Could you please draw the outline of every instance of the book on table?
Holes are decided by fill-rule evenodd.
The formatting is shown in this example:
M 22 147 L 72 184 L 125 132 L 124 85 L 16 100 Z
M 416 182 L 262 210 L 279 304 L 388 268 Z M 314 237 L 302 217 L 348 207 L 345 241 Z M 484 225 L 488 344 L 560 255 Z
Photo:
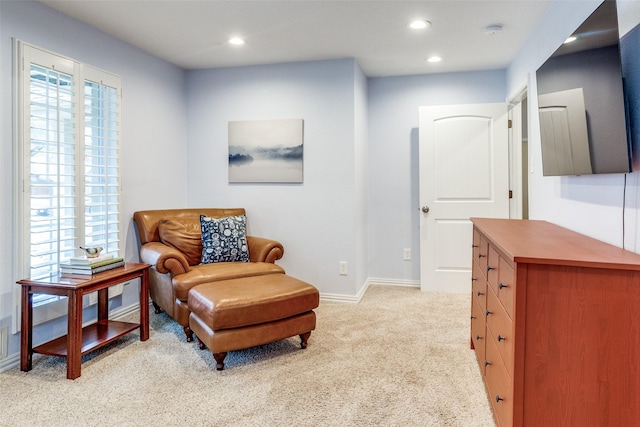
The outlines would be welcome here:
M 70 258 L 69 263 L 73 265 L 91 265 L 105 261 L 114 259 L 114 255 L 105 253 L 100 255 L 96 257 L 91 258 L 86 256 L 72 257 Z
M 60 263 L 59 269 L 61 274 L 69 274 L 90 275 L 98 273 L 123 266 L 125 262 L 122 257 L 113 258 L 90 264 L 77 264 L 72 262 Z

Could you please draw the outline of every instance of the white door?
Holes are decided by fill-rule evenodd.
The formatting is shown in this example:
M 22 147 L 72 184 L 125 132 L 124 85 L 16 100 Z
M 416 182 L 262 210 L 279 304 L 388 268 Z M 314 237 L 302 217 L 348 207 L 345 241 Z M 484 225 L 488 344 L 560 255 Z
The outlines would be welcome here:
M 474 104 L 470 105 L 419 107 L 419 164 L 421 215 L 420 227 L 421 255 L 421 290 L 426 291 L 453 292 L 470 292 L 471 287 L 472 231 L 471 217 L 488 217 L 509 218 L 508 116 L 506 104 Z

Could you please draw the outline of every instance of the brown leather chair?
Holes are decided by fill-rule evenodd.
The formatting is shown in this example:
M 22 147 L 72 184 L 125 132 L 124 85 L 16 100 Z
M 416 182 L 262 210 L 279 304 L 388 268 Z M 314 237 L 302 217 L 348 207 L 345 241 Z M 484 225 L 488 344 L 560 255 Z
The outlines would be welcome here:
M 249 262 L 221 262 L 209 264 L 199 264 L 202 251 L 200 215 L 219 218 L 246 214 L 243 208 L 208 208 L 198 209 L 185 209 L 153 210 L 138 211 L 134 213 L 133 218 L 137 226 L 141 261 L 151 265 L 149 286 L 151 299 L 157 312 L 164 311 L 183 326 L 188 342 L 193 340 L 193 334 L 189 326 L 190 311 L 187 302 L 189 291 L 196 285 L 218 281 L 271 274 L 284 274 L 284 269 L 274 263 L 284 255 L 284 248 L 278 241 L 252 236 L 247 236 L 249 251 Z

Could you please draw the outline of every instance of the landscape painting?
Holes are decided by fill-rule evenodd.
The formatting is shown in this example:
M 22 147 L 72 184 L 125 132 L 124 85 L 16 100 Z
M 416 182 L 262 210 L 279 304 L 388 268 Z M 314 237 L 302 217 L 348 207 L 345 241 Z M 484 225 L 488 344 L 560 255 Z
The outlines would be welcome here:
M 282 119 L 280 120 L 230 121 L 228 128 L 229 154 L 229 183 L 301 183 L 303 179 L 303 119 Z

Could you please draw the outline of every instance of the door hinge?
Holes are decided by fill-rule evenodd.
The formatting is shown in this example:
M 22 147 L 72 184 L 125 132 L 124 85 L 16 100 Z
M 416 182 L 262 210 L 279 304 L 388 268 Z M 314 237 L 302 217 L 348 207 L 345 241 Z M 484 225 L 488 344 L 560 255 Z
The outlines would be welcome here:
M 512 127 L 512 121 L 510 118 L 508 121 L 508 128 L 511 129 Z
M 508 195 L 509 199 L 512 199 L 513 197 L 513 191 L 511 190 L 509 190 Z

